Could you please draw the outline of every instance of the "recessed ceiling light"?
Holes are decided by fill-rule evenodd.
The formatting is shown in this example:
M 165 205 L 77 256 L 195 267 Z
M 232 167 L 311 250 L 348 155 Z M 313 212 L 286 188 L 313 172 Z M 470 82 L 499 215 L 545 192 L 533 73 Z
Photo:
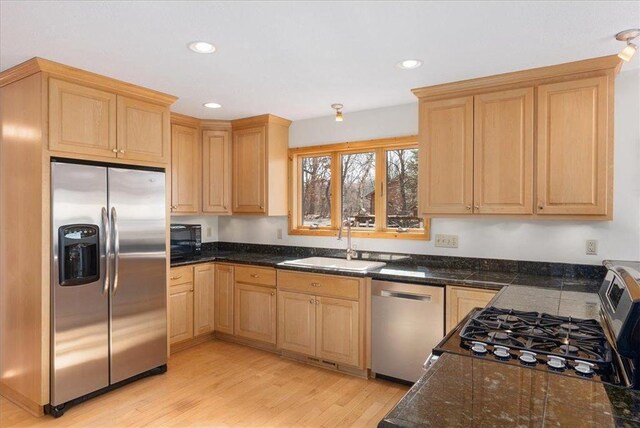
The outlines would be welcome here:
M 422 65 L 422 61 L 417 59 L 408 59 L 402 61 L 397 64 L 397 67 L 403 69 L 414 69 L 419 67 Z
M 221 108 L 222 106 L 221 104 L 213 102 L 207 102 L 209 103 L 204 103 L 203 106 L 208 108 L 215 109 Z
M 195 41 L 190 43 L 189 42 L 188 48 L 194 52 L 199 53 L 211 53 L 215 52 L 216 49 L 214 45 L 210 43 L 202 41 Z

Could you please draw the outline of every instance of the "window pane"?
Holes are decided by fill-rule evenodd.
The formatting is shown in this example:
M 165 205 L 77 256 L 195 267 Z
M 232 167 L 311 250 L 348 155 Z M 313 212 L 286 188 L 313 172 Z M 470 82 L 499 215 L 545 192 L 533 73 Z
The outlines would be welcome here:
M 341 172 L 342 205 L 343 217 L 348 217 L 353 227 L 375 228 L 375 152 L 365 152 L 367 153 L 346 154 L 342 156 L 342 174 Z
M 331 156 L 302 157 L 302 224 L 306 226 L 316 225 L 320 227 L 327 227 L 331 226 Z
M 402 228 L 424 228 L 424 219 L 418 215 L 417 198 L 417 148 L 405 149 L 391 150 L 387 151 L 387 192 L 386 196 L 387 210 L 387 228 L 393 229 Z

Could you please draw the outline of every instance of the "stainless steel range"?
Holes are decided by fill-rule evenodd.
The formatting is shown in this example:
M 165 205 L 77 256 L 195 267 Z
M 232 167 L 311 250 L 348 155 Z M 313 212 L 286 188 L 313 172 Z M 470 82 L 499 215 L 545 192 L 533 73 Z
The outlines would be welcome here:
M 424 366 L 431 364 L 438 356 L 445 352 L 495 360 L 506 364 L 519 365 L 562 375 L 577 377 L 640 389 L 640 273 L 630 267 L 616 266 L 609 271 L 599 291 L 601 303 L 601 320 L 565 317 L 535 312 L 526 312 L 494 307 L 473 310 L 434 350 L 433 357 Z

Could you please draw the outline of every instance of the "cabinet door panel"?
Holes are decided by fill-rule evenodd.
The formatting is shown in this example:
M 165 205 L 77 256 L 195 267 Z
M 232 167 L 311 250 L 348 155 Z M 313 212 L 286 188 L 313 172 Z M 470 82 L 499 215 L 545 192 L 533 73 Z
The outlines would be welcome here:
M 172 344 L 193 338 L 193 292 L 189 289 L 175 292 L 171 291 L 169 300 L 170 304 L 169 312 L 170 314 L 170 324 L 169 328 L 170 340 L 170 344 Z
M 447 317 L 446 328 L 447 332 L 451 331 L 471 310 L 477 307 L 485 307 L 497 292 L 492 290 L 485 290 L 466 288 L 451 286 L 447 286 Z
M 359 307 L 358 302 L 322 297 L 316 297 L 316 301 L 320 303 L 316 307 L 316 356 L 322 359 L 354 366 L 359 366 Z
M 172 175 L 171 211 L 179 213 L 197 213 L 199 208 L 199 185 L 200 177 L 199 173 L 200 159 L 200 148 L 197 129 L 174 124 L 171 131 L 172 163 L 171 167 Z
M 217 131 L 204 131 L 203 136 L 202 165 L 203 169 L 202 194 L 203 199 L 202 204 L 202 212 L 219 213 L 223 214 L 230 213 L 231 185 L 231 143 L 229 131 Z
M 214 321 L 215 330 L 223 333 L 230 334 L 234 334 L 233 323 L 233 310 L 234 304 L 233 287 L 234 283 L 233 274 L 233 267 L 225 265 L 215 265 L 214 291 Z
M 215 273 L 213 264 L 204 264 L 194 266 L 194 334 L 196 335 L 207 333 L 214 330 L 214 282 Z
M 270 287 L 258 286 L 237 282 L 234 285 L 234 329 L 235 335 L 249 339 L 262 341 L 276 345 L 276 319 L 277 315 L 276 308 L 276 289 Z
M 315 356 L 316 348 L 316 308 L 314 296 L 304 294 L 278 291 L 278 346 L 279 348 L 311 356 Z
M 543 85 L 538 88 L 537 182 L 538 214 L 567 214 L 606 215 L 608 210 L 609 174 L 610 151 L 608 123 L 610 115 L 608 103 L 609 95 L 608 77 L 604 76 L 594 78 Z
M 116 157 L 116 153 L 112 151 L 116 149 L 116 95 L 110 93 L 79 85 L 55 79 L 49 79 L 49 149 L 52 150 L 99 156 Z
M 473 97 L 460 98 L 431 102 L 423 101 L 420 106 L 419 165 L 419 198 L 422 214 L 470 214 L 473 196 Z
M 533 210 L 533 87 L 480 95 L 474 98 L 474 212 L 484 214 L 531 214 Z
M 264 126 L 234 131 L 233 140 L 233 211 L 240 213 L 257 213 L 261 214 L 266 212 L 265 205 L 266 180 L 265 171 L 266 147 L 266 130 Z
M 119 158 L 143 161 L 168 163 L 170 157 L 169 112 L 168 107 L 133 99 L 118 95 L 118 108 L 117 142 Z

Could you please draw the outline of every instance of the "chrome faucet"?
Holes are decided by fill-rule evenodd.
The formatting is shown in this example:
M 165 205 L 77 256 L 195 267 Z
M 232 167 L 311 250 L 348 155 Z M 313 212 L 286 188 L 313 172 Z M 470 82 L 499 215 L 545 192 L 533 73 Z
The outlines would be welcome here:
M 346 224 L 347 228 L 347 240 L 346 259 L 349 261 L 354 257 L 358 256 L 356 252 L 352 247 L 351 236 L 351 222 L 347 216 L 341 223 L 338 236 L 338 240 L 342 240 L 342 236 L 343 228 Z

